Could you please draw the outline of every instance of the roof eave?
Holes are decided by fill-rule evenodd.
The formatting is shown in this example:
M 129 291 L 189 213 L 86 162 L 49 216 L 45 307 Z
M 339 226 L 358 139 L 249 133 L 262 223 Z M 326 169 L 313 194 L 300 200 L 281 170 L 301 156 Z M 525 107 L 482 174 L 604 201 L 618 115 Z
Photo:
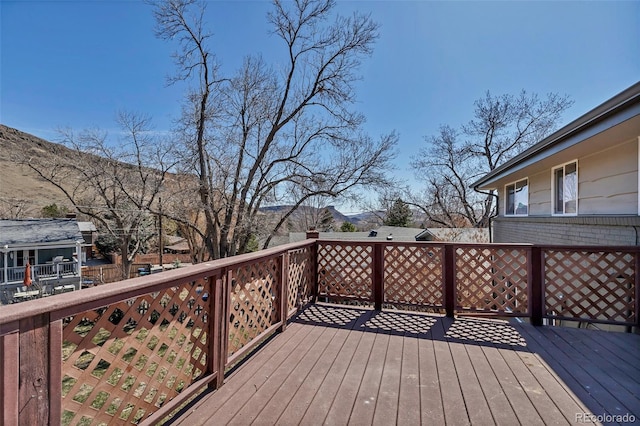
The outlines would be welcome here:
M 640 108 L 640 81 L 632 86 L 583 115 L 510 160 L 488 173 L 480 179 L 469 186 L 475 190 L 479 190 L 496 189 L 490 185 L 510 173 L 512 168 L 522 164 L 526 161 L 541 155 L 552 147 L 577 135 L 613 116 L 625 110 L 635 106 Z

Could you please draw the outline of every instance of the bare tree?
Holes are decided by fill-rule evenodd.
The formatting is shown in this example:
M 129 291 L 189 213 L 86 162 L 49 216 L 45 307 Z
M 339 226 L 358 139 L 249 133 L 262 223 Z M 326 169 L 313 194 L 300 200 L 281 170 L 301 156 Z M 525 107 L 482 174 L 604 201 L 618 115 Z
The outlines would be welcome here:
M 188 0 L 171 0 L 154 4 L 159 37 L 179 40 L 177 79 L 194 79 L 197 87 L 189 93 L 182 120 L 181 136 L 186 144 L 184 149 L 195 156 L 187 161 L 195 168 L 199 181 L 199 197 L 205 212 L 207 249 L 214 259 L 245 252 L 250 240 L 260 232 L 262 205 L 277 203 L 292 206 L 266 233 L 265 248 L 273 234 L 286 224 L 290 216 L 311 197 L 341 198 L 361 186 L 381 186 L 387 184 L 384 171 L 389 169 L 397 136 L 393 133 L 374 140 L 361 132 L 364 116 L 348 109 L 355 99 L 354 84 L 362 57 L 369 55 L 377 36 L 378 26 L 368 16 L 356 14 L 348 18 L 332 16 L 334 0 L 300 0 L 293 2 L 273 1 L 274 10 L 268 15 L 274 35 L 282 40 L 287 58 L 277 74 L 261 57 L 248 57 L 238 72 L 230 78 L 217 77 L 215 63 L 207 45 L 209 35 L 204 28 L 204 4 Z
M 28 200 L 21 199 L 17 198 L 4 198 L 0 197 L 0 218 L 5 219 L 18 219 L 28 217 L 29 208 L 28 204 L 29 204 Z
M 486 227 L 496 208 L 495 193 L 478 194 L 469 187 L 470 182 L 489 172 L 554 131 L 562 113 L 574 103 L 566 96 L 551 93 L 541 99 L 537 94 L 527 94 L 524 90 L 518 95 L 492 96 L 489 92 L 474 103 L 474 119 L 457 130 L 449 126 L 441 126 L 437 134 L 425 138 L 427 145 L 420 150 L 419 154 L 412 162 L 413 169 L 425 184 L 423 193 L 413 193 L 410 199 L 413 205 L 421 209 L 431 222 L 446 227 L 459 227 L 463 226 Z
M 63 145 L 53 146 L 52 151 L 22 159 L 23 163 L 32 169 L 42 178 L 61 190 L 76 211 L 97 221 L 100 229 L 117 239 L 123 264 L 123 278 L 128 278 L 134 257 L 154 234 L 153 218 L 149 213 L 155 206 L 169 171 L 175 164 L 169 144 L 152 136 L 149 130 L 150 118 L 137 114 L 122 112 L 117 115 L 124 136 L 117 142 L 107 140 L 107 133 L 98 129 L 86 130 L 77 134 L 69 129 L 60 131 Z

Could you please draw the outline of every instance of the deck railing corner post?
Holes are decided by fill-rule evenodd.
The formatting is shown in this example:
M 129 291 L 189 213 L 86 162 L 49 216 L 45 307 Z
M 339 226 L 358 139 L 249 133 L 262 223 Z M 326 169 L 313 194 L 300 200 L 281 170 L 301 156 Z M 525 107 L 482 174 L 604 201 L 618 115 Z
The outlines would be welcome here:
M 373 249 L 373 293 L 374 309 L 377 311 L 381 311 L 384 300 L 384 251 L 385 247 L 384 244 L 374 244 Z
M 443 268 L 444 300 L 445 312 L 447 317 L 453 318 L 455 313 L 456 298 L 455 291 L 455 246 L 452 244 L 444 244 Z
M 529 281 L 528 286 L 529 291 L 528 298 L 530 320 L 532 325 L 537 326 L 541 326 L 543 323 L 543 311 L 544 307 L 543 296 L 543 287 L 544 267 L 542 254 L 542 250 L 540 246 L 532 246 L 529 252 L 528 267 L 528 277 Z

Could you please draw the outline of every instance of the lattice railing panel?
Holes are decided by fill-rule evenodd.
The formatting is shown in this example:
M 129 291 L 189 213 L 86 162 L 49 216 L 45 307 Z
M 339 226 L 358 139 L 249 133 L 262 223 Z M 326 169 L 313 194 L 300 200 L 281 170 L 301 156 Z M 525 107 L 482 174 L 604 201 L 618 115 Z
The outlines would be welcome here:
M 442 267 L 444 251 L 442 247 L 428 246 L 409 246 L 396 245 L 385 247 L 384 258 L 384 302 L 411 305 L 420 305 L 432 307 L 443 307 L 443 284 Z
M 463 309 L 511 313 L 526 313 L 528 309 L 527 266 L 527 250 L 515 248 L 490 248 L 466 247 L 456 247 L 455 254 L 457 309 Z
M 206 279 L 150 294 L 70 317 L 64 320 L 62 366 L 62 425 L 118 424 L 136 423 L 156 410 L 206 373 L 209 342 L 208 332 L 210 283 Z
M 229 328 L 228 355 L 232 355 L 272 325 L 279 321 L 278 314 L 279 300 L 275 297 L 278 293 L 277 286 L 281 284 L 280 273 L 280 266 L 277 258 L 271 258 L 243 266 L 233 270 L 233 280 L 231 284 Z
M 549 250 L 544 250 L 545 280 L 545 303 L 546 315 L 580 319 L 592 319 L 625 323 L 632 323 L 636 321 L 635 302 L 635 259 L 633 253 L 625 252 Z
M 336 296 L 368 300 L 372 300 L 373 270 L 373 250 L 371 245 L 360 245 L 345 243 L 320 243 L 318 245 L 318 274 L 319 294 L 325 296 Z
M 305 304 L 310 300 L 312 292 L 312 286 L 314 281 L 312 259 L 312 247 L 305 247 L 295 250 L 289 252 L 289 277 L 288 300 L 288 310 L 290 311 Z

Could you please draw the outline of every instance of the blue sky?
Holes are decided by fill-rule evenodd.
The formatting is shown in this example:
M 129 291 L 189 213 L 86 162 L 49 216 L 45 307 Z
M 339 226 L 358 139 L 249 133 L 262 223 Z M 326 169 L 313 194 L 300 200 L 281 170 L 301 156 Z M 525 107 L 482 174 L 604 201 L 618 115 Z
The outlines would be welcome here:
M 337 3 L 339 13 L 368 12 L 382 26 L 374 54 L 362 65 L 356 108 L 367 116 L 366 131 L 375 136 L 395 129 L 400 135 L 398 174 L 409 178 L 408 163 L 424 143 L 424 136 L 434 134 L 442 123 L 457 126 L 472 118 L 473 102 L 489 90 L 495 95 L 525 90 L 542 94 L 556 92 L 569 95 L 575 102 L 560 124 L 565 124 L 640 80 L 640 1 L 589 1 L 472 1 L 346 1 Z M 154 22 L 150 7 L 139 1 L 57 0 L 0 0 L 0 123 L 55 141 L 57 127 L 115 129 L 115 112 L 122 109 L 151 114 L 157 131 L 168 130 L 179 112 L 184 86 L 167 87 L 165 77 L 175 70 L 170 57 L 173 47 L 153 36 Z M 258 53 L 277 65 L 281 42 L 271 35 L 265 16 L 271 5 L 265 1 L 209 1 L 207 19 L 214 34 L 212 47 L 226 71 L 236 70 L 245 54 Z

